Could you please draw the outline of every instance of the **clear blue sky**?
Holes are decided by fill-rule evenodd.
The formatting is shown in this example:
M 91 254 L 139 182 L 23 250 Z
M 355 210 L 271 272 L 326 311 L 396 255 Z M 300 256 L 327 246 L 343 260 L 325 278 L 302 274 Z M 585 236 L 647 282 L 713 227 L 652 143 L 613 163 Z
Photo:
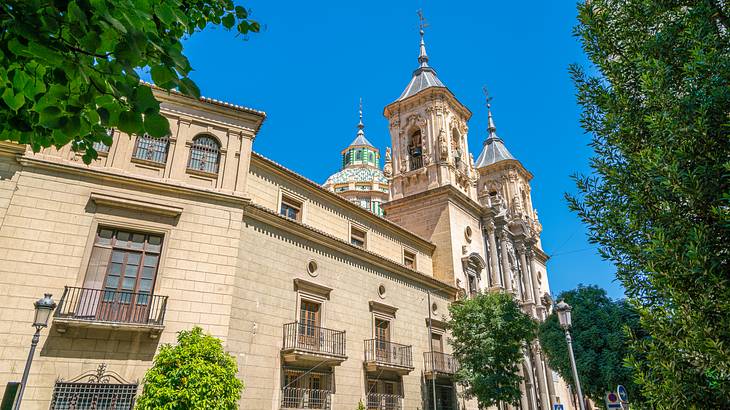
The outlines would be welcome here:
M 469 124 L 469 146 L 477 158 L 486 134 L 486 114 L 481 86 L 487 85 L 493 97 L 493 110 L 498 131 L 512 153 L 533 173 L 533 200 L 545 229 L 542 236 L 544 250 L 551 255 L 548 270 L 553 293 L 570 289 L 581 283 L 598 285 L 607 289 L 612 297 L 623 297 L 623 291 L 615 279 L 613 265 L 603 261 L 587 242 L 585 228 L 567 208 L 563 194 L 575 190 L 570 174 L 588 171 L 589 137 L 579 128 L 579 110 L 567 68 L 570 63 L 588 64 L 576 38 L 572 36 L 576 13 L 573 1 L 386 1 L 348 2 L 337 1 L 283 2 L 248 0 L 242 4 L 253 10 L 253 17 L 265 25 L 265 30 L 245 41 L 220 28 L 198 33 L 184 44 L 195 71 L 192 75 L 204 95 L 266 111 L 268 117 L 254 144 L 255 150 L 320 183 L 341 166 L 340 151 L 355 137 L 358 98 L 363 97 L 366 136 L 383 151 L 390 143 L 383 107 L 399 96 L 417 65 L 418 42 L 416 9 L 423 8 L 429 25 L 425 33 L 430 62 L 446 85 L 474 114 Z

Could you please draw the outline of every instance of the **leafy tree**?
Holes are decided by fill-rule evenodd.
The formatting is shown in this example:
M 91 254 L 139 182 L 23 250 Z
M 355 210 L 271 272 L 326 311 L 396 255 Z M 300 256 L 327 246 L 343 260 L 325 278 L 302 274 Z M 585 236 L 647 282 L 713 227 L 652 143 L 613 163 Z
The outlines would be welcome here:
M 356 409 L 357 410 L 366 410 L 366 409 L 362 400 L 360 400 Z
M 616 264 L 618 276 L 631 300 L 639 309 L 641 325 L 652 336 L 636 342 L 637 356 L 631 360 L 648 402 L 661 408 L 725 408 L 730 401 L 730 189 L 730 136 L 728 127 L 730 104 L 730 2 L 715 0 L 592 0 L 580 4 L 576 32 L 597 73 L 590 76 L 576 66 L 571 71 L 578 90 L 578 100 L 583 109 L 582 126 L 591 136 L 593 176 L 577 176 L 578 197 L 568 197 L 571 206 L 589 227 L 591 240 L 599 244 L 602 255 Z
M 0 2 L 0 128 L 0 139 L 28 144 L 36 151 L 49 146 L 60 147 L 70 143 L 75 151 L 84 151 L 83 160 L 87 163 L 97 157 L 93 142 L 112 143 L 105 130 L 113 127 L 130 134 L 147 133 L 158 138 L 169 133 L 169 123 L 159 113 L 159 105 L 148 86 L 141 84 L 138 72 L 148 68 L 155 84 L 164 89 L 176 89 L 187 95 L 199 97 L 199 89 L 188 76 L 192 68 L 183 52 L 182 39 L 210 25 L 221 25 L 242 34 L 260 31 L 259 23 L 250 20 L 246 9 L 228 0 L 7 0 Z
M 615 390 L 617 385 L 622 384 L 628 389 L 632 403 L 641 402 L 641 397 L 638 387 L 633 383 L 633 371 L 625 365 L 624 360 L 629 356 L 631 335 L 638 338 L 644 336 L 637 311 L 624 300 L 611 300 L 603 289 L 593 286 L 585 287 L 581 285 L 577 289 L 563 292 L 558 295 L 558 300 L 563 300 L 573 307 L 571 332 L 578 373 L 584 393 L 596 403 L 603 403 L 605 392 Z M 546 354 L 550 367 L 558 372 L 565 380 L 574 385 L 572 371 L 564 332 L 560 325 L 555 311 L 540 325 L 539 334 L 540 344 Z
M 452 338 L 453 354 L 461 365 L 456 375 L 456 381 L 465 388 L 464 393 L 467 398 L 477 398 L 480 408 L 502 403 L 518 404 L 521 396 L 520 387 L 521 378 L 518 373 L 524 356 L 523 351 L 526 345 L 535 339 L 537 327 L 536 323 L 522 311 L 512 295 L 507 293 L 481 293 L 472 298 L 454 303 L 449 308 L 451 318 L 449 322 Z
M 224 352 L 221 340 L 203 333 L 202 329 L 196 326 L 190 331 L 179 331 L 176 345 L 163 345 L 154 360 L 154 365 L 145 374 L 143 391 L 137 402 L 136 408 L 140 410 L 155 409 L 237 409 L 243 384 L 236 376 L 237 366 L 234 357 Z

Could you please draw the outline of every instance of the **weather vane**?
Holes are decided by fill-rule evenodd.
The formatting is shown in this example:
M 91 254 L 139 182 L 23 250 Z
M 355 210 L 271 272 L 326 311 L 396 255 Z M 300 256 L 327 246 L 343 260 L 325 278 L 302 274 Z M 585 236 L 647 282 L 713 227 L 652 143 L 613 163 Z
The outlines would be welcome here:
M 417 13 L 419 20 L 419 30 L 422 35 L 423 33 L 425 28 L 429 26 L 426 22 L 426 20 L 423 14 L 423 9 L 418 9 Z
M 487 85 L 483 86 L 483 92 L 485 96 L 485 99 L 487 108 L 491 108 L 491 102 L 493 98 L 494 97 L 491 97 L 487 88 L 486 86 Z

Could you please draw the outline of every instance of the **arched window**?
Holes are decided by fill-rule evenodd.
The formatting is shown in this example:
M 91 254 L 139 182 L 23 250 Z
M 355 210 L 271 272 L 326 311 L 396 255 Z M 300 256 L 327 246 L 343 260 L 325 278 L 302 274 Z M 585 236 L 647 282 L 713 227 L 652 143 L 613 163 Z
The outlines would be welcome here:
M 167 157 L 169 145 L 169 137 L 154 138 L 146 134 L 137 137 L 133 154 L 134 158 L 141 160 L 153 162 L 159 164 L 165 164 Z
M 202 135 L 194 138 L 190 150 L 190 155 L 188 165 L 188 169 L 198 171 L 215 174 L 218 173 L 220 158 L 220 146 L 217 140 L 211 136 L 207 135 Z
M 422 154 L 422 138 L 420 130 L 416 130 L 415 132 L 411 134 L 409 141 L 410 166 L 410 170 L 414 170 L 423 167 Z

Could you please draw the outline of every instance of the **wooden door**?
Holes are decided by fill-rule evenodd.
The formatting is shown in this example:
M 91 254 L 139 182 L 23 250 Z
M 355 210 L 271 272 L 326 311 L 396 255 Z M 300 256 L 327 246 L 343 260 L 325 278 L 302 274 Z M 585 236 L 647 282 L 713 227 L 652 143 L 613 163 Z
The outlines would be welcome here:
M 380 361 L 389 362 L 391 357 L 390 334 L 390 321 L 382 319 L 375 319 L 376 359 Z
M 299 341 L 299 347 L 306 349 L 318 351 L 320 350 L 320 312 L 321 305 L 318 303 L 302 300 L 300 308 Z
M 443 353 L 443 338 L 441 334 L 435 333 L 431 334 L 432 341 L 432 345 L 433 353 L 432 351 L 434 369 L 432 370 L 439 371 L 443 371 L 446 365 L 445 360 Z
M 111 253 L 104 280 L 101 298 L 96 316 L 98 320 L 118 322 L 137 323 L 147 323 L 150 319 L 149 315 L 153 289 L 159 262 L 162 240 L 160 236 L 122 231 L 114 231 L 109 239 L 101 238 L 104 243 L 111 246 Z

